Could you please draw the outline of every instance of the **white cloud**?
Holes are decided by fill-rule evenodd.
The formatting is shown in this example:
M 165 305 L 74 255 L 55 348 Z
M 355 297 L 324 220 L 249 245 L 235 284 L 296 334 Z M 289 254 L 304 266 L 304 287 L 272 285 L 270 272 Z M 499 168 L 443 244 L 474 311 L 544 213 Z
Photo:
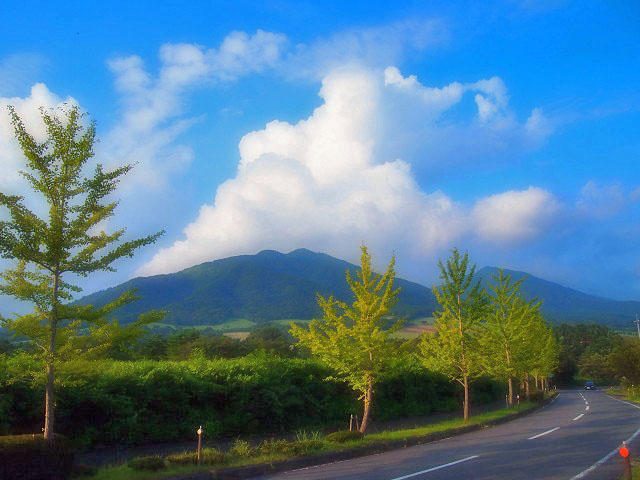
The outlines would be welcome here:
M 478 159 L 493 161 L 507 154 L 536 147 L 552 133 L 552 126 L 540 108 L 534 108 L 526 120 L 520 122 L 509 106 L 509 98 L 506 86 L 498 76 L 470 83 L 452 82 L 442 88 L 423 85 L 414 75 L 404 77 L 396 67 L 386 67 L 385 72 L 385 83 L 389 88 L 389 94 L 394 94 L 393 102 L 387 102 L 385 116 L 393 119 L 397 127 L 390 126 L 388 134 L 397 141 L 388 142 L 389 154 L 398 155 L 417 166 L 427 166 L 433 169 L 471 162 L 477 165 Z M 454 120 L 450 112 L 461 113 L 456 108 L 467 94 L 473 94 L 477 112 L 472 118 L 462 115 Z
M 547 191 L 536 187 L 530 187 L 526 190 L 520 191 L 509 191 L 487 197 L 478 201 L 473 208 L 472 217 L 478 237 L 486 241 L 500 243 L 526 240 L 540 235 L 545 229 L 558 211 L 559 205 L 554 196 Z
M 594 181 L 589 181 L 584 185 L 576 202 L 576 208 L 578 212 L 584 216 L 599 219 L 610 217 L 620 212 L 633 198 L 633 191 L 628 198 L 624 190 L 620 184 L 615 184 L 602 185 Z
M 116 87 L 122 97 L 122 117 L 104 139 L 99 152 L 109 165 L 118 165 L 125 161 L 136 161 L 137 167 L 125 181 L 127 186 L 163 187 L 170 176 L 185 169 L 190 164 L 194 154 L 189 146 L 176 143 L 179 136 L 198 119 L 183 118 L 183 105 L 187 91 L 210 81 L 232 81 L 243 75 L 262 71 L 275 65 L 279 60 L 287 40 L 283 35 L 258 30 L 254 35 L 243 32 L 231 32 L 221 43 L 219 47 L 209 48 L 193 44 L 164 44 L 159 51 L 160 67 L 156 76 L 150 75 L 139 56 L 118 57 L 107 62 L 115 77 Z
M 409 103 L 434 119 L 461 100 L 457 87 L 438 89 L 422 87 L 414 77 L 403 78 L 396 69 L 390 68 L 382 75 L 375 70 L 357 68 L 337 69 L 324 78 L 320 94 L 324 102 L 310 117 L 295 124 L 279 121 L 269 122 L 264 129 L 248 133 L 239 143 L 240 159 L 237 176 L 218 187 L 213 203 L 202 206 L 197 217 L 184 231 L 184 238 L 159 251 L 139 272 L 146 275 L 174 271 L 211 259 L 268 248 L 287 250 L 302 246 L 349 258 L 357 245 L 364 241 L 375 251 L 385 255 L 394 250 L 401 250 L 413 258 L 429 255 L 449 246 L 463 235 L 473 236 L 475 227 L 483 238 L 521 239 L 534 235 L 540 217 L 537 211 L 551 196 L 539 189 L 532 188 L 524 192 L 510 192 L 492 197 L 477 205 L 473 212 L 474 219 L 501 207 L 512 226 L 511 232 L 489 215 L 489 224 L 470 222 L 470 212 L 440 191 L 424 192 L 415 181 L 408 163 L 385 153 L 389 150 L 381 147 L 389 136 L 389 125 L 396 129 L 398 117 L 381 118 L 390 111 L 388 104 L 399 100 L 397 89 L 416 89 L 424 100 L 424 104 Z
M 350 65 L 362 65 L 371 68 L 383 68 L 391 64 L 398 64 L 409 52 L 423 51 L 447 42 L 449 38 L 449 32 L 446 23 L 438 18 L 431 18 L 400 21 L 384 25 L 348 29 L 324 38 L 320 38 L 308 44 L 299 44 L 286 55 L 283 62 L 279 67 L 287 77 L 321 79 L 334 69 Z

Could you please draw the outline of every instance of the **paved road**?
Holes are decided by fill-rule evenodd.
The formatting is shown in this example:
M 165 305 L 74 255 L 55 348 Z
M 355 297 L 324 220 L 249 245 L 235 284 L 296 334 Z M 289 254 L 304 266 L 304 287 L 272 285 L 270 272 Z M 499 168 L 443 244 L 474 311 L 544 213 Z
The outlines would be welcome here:
M 618 480 L 622 471 L 622 464 L 617 454 L 606 457 L 623 441 L 640 434 L 640 408 L 613 398 L 599 391 L 561 391 L 554 402 L 535 413 L 502 425 L 429 444 L 384 453 L 260 478 L 264 480 L 318 480 L 322 479 L 349 480 L 492 480 L 496 479 L 521 480 Z M 631 444 L 632 455 L 639 453 L 637 447 Z M 597 468 L 589 469 L 599 461 Z

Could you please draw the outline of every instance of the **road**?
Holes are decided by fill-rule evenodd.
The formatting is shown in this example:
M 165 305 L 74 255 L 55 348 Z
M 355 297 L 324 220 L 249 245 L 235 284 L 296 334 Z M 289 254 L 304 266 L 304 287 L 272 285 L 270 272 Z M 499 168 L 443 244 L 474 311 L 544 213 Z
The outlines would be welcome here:
M 565 390 L 543 409 L 524 417 L 498 426 L 428 444 L 388 452 L 259 478 L 261 480 L 318 480 L 322 479 L 343 480 L 492 480 L 496 479 L 519 480 L 618 480 L 622 472 L 621 458 L 613 453 L 623 440 L 640 437 L 640 407 L 613 398 L 600 391 Z M 638 448 L 631 443 L 632 456 L 638 453 Z

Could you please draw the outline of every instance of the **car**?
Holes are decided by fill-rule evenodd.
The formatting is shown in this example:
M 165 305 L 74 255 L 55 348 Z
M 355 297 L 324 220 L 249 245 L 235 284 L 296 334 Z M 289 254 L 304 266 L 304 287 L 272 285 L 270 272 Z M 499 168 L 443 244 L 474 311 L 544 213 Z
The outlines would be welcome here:
M 596 390 L 596 386 L 595 386 L 594 382 L 590 381 L 587 381 L 585 384 L 584 389 L 587 390 Z

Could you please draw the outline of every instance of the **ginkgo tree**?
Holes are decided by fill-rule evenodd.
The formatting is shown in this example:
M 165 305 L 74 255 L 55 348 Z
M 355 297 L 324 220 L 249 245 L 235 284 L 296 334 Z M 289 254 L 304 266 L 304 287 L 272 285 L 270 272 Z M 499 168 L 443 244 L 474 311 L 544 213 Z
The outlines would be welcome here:
M 514 404 L 514 380 L 521 378 L 528 368 L 533 356 L 538 355 L 535 339 L 530 338 L 540 305 L 537 301 L 526 301 L 521 294 L 521 288 L 524 278 L 515 281 L 501 269 L 494 275 L 488 289 L 489 305 L 483 326 L 483 334 L 481 338 L 482 362 L 484 368 L 488 375 L 507 384 L 507 400 L 509 405 Z
M 475 278 L 475 265 L 470 265 L 468 253 L 461 254 L 458 249 L 454 249 L 446 263 L 439 262 L 441 285 L 432 288 L 439 306 L 435 312 L 435 334 L 426 333 L 422 336 L 419 350 L 420 358 L 427 369 L 441 373 L 462 386 L 464 392 L 463 409 L 464 420 L 468 421 L 470 413 L 470 384 L 484 373 L 481 358 L 481 336 L 483 332 L 482 323 L 487 311 L 488 301 L 484 290 Z
M 292 324 L 291 333 L 298 341 L 300 345 L 307 349 L 335 372 L 333 378 L 345 382 L 359 395 L 359 399 L 363 401 L 363 413 L 359 431 L 364 433 L 370 421 L 375 386 L 393 360 L 398 349 L 398 343 L 393 341 L 391 335 L 403 326 L 401 321 L 391 321 L 389 317 L 392 307 L 396 304 L 399 290 L 393 287 L 395 275 L 395 258 L 391 259 L 384 274 L 377 274 L 372 270 L 371 256 L 364 245 L 361 249 L 361 265 L 355 279 L 347 270 L 346 280 L 354 296 L 354 301 L 350 304 L 331 297 L 316 296 L 323 314 L 322 318 L 311 321 L 307 327 Z
M 18 334 L 30 338 L 42 354 L 46 372 L 44 438 L 53 439 L 55 412 L 55 368 L 62 350 L 69 349 L 69 339 L 97 331 L 105 333 L 108 315 L 119 307 L 136 299 L 130 291 L 108 304 L 99 308 L 72 303 L 74 295 L 82 290 L 71 281 L 98 271 L 114 271 L 113 262 L 123 257 L 131 257 L 137 249 L 155 242 L 161 232 L 138 239 L 123 242 L 124 228 L 107 233 L 100 228 L 113 215 L 118 202 L 111 198 L 121 178 L 133 167 L 129 164 L 107 171 L 97 163 L 91 171 L 89 162 L 94 157 L 95 123 L 86 124 L 77 106 L 68 105 L 56 111 L 41 110 L 41 117 L 46 129 L 46 138 L 39 142 L 28 130 L 14 108 L 9 108 L 15 135 L 26 161 L 26 169 L 21 172 L 31 190 L 28 202 L 23 197 L 0 192 L 0 211 L 5 210 L 5 219 L 0 221 L 0 255 L 15 262 L 14 266 L 1 274 L 0 292 L 32 304 L 35 309 L 30 313 L 3 320 L 3 325 Z M 157 320 L 159 315 L 152 314 L 141 317 L 136 327 Z M 44 205 L 44 213 L 27 207 L 28 203 Z

